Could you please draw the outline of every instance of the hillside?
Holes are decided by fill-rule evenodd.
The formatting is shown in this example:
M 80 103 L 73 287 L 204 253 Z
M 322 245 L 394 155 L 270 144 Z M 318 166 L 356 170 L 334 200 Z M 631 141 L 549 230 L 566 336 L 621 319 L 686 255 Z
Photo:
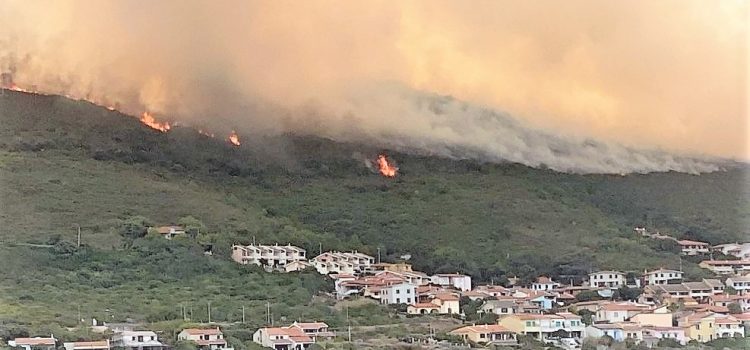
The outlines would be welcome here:
M 369 145 L 340 143 L 325 139 L 287 135 L 272 137 L 245 135 L 239 148 L 182 127 L 164 134 L 147 127 L 134 118 L 98 106 L 61 97 L 5 92 L 0 98 L 0 256 L 11 263 L 0 284 L 4 295 L 0 309 L 18 319 L 37 322 L 48 317 L 69 322 L 76 306 L 62 301 L 77 301 L 90 314 L 133 292 L 128 278 L 136 276 L 152 289 L 177 291 L 175 300 L 153 296 L 155 307 L 180 311 L 177 300 L 212 300 L 236 311 L 240 304 L 226 296 L 233 295 L 258 307 L 255 319 L 262 321 L 263 295 L 277 295 L 288 284 L 296 287 L 295 297 L 282 304 L 297 307 L 324 286 L 318 276 L 307 282 L 235 267 L 225 258 L 232 242 L 294 243 L 316 253 L 320 244 L 325 249 L 355 249 L 373 254 L 380 248 L 386 260 L 410 253 L 415 268 L 429 272 L 461 271 L 472 274 L 476 280 L 500 280 L 511 274 L 529 278 L 541 273 L 576 278 L 592 269 L 606 268 L 636 271 L 660 266 L 675 267 L 680 263 L 673 247 L 633 236 L 632 227 L 641 224 L 674 236 L 705 240 L 714 243 L 736 241 L 747 237 L 750 224 L 750 198 L 747 166 L 698 176 L 678 173 L 616 176 L 566 174 L 509 163 L 495 164 L 408 154 Z M 141 215 L 154 224 L 170 224 L 189 216 L 199 220 L 205 227 L 198 241 L 214 246 L 214 256 L 207 259 L 195 245 L 173 247 L 147 239 L 127 247 L 117 230 L 123 221 Z M 398 162 L 400 173 L 395 179 L 383 178 L 364 165 L 383 151 Z M 79 224 L 87 253 L 57 252 L 17 245 L 23 243 L 59 245 L 58 238 L 73 243 Z M 148 317 L 147 307 L 120 307 L 116 317 Z M 153 265 L 184 264 L 186 270 L 150 270 Z M 252 292 L 239 292 L 241 284 L 258 280 Z M 223 282 L 211 279 L 211 275 L 244 276 Z M 688 274 L 702 275 L 694 263 L 685 262 Z M 227 286 L 203 289 L 202 283 Z M 46 287 L 29 294 L 39 282 Z M 86 306 L 90 294 L 98 295 Z M 30 272 L 32 278 L 17 278 Z

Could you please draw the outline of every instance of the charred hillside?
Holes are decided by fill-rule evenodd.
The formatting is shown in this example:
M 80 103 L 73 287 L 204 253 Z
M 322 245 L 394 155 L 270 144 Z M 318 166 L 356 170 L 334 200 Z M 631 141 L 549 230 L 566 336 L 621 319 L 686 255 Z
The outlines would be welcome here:
M 219 137 L 211 138 L 188 126 L 174 126 L 167 134 L 150 128 L 132 117 L 91 104 L 56 96 L 45 96 L 6 91 L 0 97 L 0 140 L 4 234 L 23 240 L 41 240 L 81 223 L 98 246 L 118 247 L 118 238 L 111 228 L 119 221 L 134 215 L 142 215 L 157 223 L 171 223 L 187 215 L 203 221 L 217 246 L 253 239 L 290 242 L 315 250 L 320 242 L 330 249 L 356 249 L 373 253 L 379 248 L 390 258 L 411 253 L 414 265 L 427 272 L 461 270 L 483 278 L 512 274 L 580 275 L 593 268 L 640 269 L 657 265 L 678 265 L 673 248 L 633 236 L 632 226 L 643 225 L 674 236 L 705 240 L 715 243 L 733 241 L 746 237 L 749 217 L 747 166 L 697 176 L 674 172 L 624 176 L 567 174 L 510 163 L 490 163 L 394 152 L 377 145 L 338 142 L 316 137 L 242 135 L 239 148 Z M 382 151 L 398 163 L 399 173 L 394 179 L 382 177 L 371 166 Z

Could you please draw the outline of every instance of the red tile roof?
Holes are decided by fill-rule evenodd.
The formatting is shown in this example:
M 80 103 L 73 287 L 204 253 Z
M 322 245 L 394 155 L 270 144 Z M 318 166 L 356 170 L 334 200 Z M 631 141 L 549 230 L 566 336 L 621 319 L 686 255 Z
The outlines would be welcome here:
M 456 329 L 450 332 L 452 334 L 478 333 L 480 334 L 495 333 L 511 333 L 512 331 L 500 325 L 494 324 L 484 325 L 467 326 Z
M 55 339 L 53 338 L 47 338 L 36 337 L 32 338 L 15 338 L 14 340 L 17 345 L 49 345 L 54 346 L 55 344 Z
M 182 330 L 184 331 L 191 335 L 215 335 L 222 334 L 222 332 L 217 328 L 202 329 L 192 328 Z

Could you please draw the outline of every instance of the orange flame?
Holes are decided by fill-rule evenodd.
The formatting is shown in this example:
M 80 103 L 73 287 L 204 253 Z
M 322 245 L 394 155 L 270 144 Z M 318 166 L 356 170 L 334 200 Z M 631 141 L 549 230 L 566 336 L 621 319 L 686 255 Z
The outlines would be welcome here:
M 167 132 L 172 128 L 168 122 L 160 122 L 156 121 L 152 115 L 148 112 L 144 112 L 140 120 L 141 122 L 154 129 L 158 130 L 162 132 Z
M 389 163 L 389 162 L 385 155 L 379 155 L 377 160 L 377 164 L 380 172 L 383 176 L 390 177 L 395 177 L 399 168 L 394 165 Z
M 239 137 L 235 131 L 233 129 L 230 135 L 229 135 L 228 139 L 233 145 L 238 146 L 241 144 L 239 138 Z

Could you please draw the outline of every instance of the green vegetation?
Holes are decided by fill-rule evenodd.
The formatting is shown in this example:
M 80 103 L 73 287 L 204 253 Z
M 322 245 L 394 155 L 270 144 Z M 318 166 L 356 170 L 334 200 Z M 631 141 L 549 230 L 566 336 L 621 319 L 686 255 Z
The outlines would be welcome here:
M 319 244 L 325 249 L 357 250 L 373 254 L 380 248 L 385 261 L 410 253 L 414 268 L 430 273 L 459 271 L 472 274 L 476 281 L 500 281 L 513 274 L 527 281 L 538 274 L 575 279 L 596 268 L 636 271 L 660 266 L 676 268 L 680 263 L 674 245 L 636 236 L 631 229 L 640 224 L 673 236 L 719 242 L 737 241 L 748 234 L 750 211 L 746 166 L 699 176 L 675 173 L 617 176 L 564 174 L 512 164 L 494 164 L 388 152 L 400 165 L 400 175 L 393 180 L 376 175 L 364 163 L 383 150 L 369 145 L 339 143 L 312 137 L 243 135 L 243 147 L 232 147 L 222 140 L 205 137 L 191 129 L 178 127 L 166 134 L 149 129 L 133 118 L 86 103 L 53 96 L 37 96 L 8 92 L 0 96 L 0 261 L 7 262 L 0 283 L 0 313 L 2 328 L 21 326 L 42 333 L 54 321 L 67 326 L 76 324 L 79 304 L 83 315 L 103 320 L 132 318 L 180 325 L 184 307 L 192 308 L 192 321 L 205 321 L 208 300 L 216 309 L 211 320 L 236 323 L 245 305 L 248 324 L 257 325 L 265 320 L 265 302 L 271 302 L 274 315 L 288 319 L 323 319 L 333 325 L 342 325 L 342 311 L 313 296 L 331 286 L 316 274 L 270 274 L 235 265 L 227 259 L 231 243 L 293 243 L 317 254 Z M 186 224 L 193 239 L 167 241 L 148 234 L 145 225 Z M 361 323 L 386 323 L 392 312 L 374 304 L 361 311 Z M 683 262 L 687 276 L 705 275 L 693 261 Z M 83 248 L 76 247 L 77 228 L 81 226 Z M 213 257 L 202 254 L 207 245 L 213 248 Z

